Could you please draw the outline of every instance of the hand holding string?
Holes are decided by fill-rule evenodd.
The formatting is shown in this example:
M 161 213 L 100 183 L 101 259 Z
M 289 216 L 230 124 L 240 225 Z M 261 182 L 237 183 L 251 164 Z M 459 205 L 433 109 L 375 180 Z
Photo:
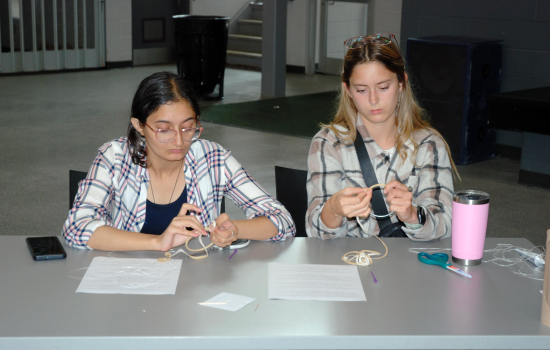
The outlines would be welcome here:
M 219 216 L 216 220 L 216 226 L 211 229 L 210 234 L 210 239 L 216 246 L 221 247 L 225 247 L 229 245 L 238 239 L 238 235 L 239 231 L 237 226 L 230 220 L 228 215 L 225 213 Z
M 372 190 L 368 188 L 352 187 L 346 187 L 333 195 L 326 204 L 330 207 L 331 212 L 338 216 L 352 218 L 358 216 L 367 218 L 371 210 L 369 205 L 372 195 Z
M 200 213 L 204 210 L 192 204 L 185 203 L 182 206 L 179 213 L 172 221 L 163 234 L 158 237 L 159 250 L 163 251 L 167 251 L 172 248 L 179 246 L 187 242 L 191 238 L 201 235 L 208 235 L 201 223 L 195 215 L 187 215 L 188 211 L 193 211 Z M 191 227 L 191 231 L 187 229 Z
M 390 212 L 394 211 L 399 219 L 403 222 L 414 224 L 418 223 L 418 219 L 416 213 L 416 208 L 412 204 L 413 195 L 407 186 L 396 180 L 393 180 L 386 184 L 384 188 L 384 193 L 387 195 L 386 200 L 388 203 Z

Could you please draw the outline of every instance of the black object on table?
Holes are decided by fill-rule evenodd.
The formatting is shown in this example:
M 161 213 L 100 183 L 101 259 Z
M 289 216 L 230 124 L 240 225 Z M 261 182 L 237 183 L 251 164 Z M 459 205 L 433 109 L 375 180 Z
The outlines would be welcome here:
M 223 99 L 224 74 L 225 70 L 227 50 L 229 17 L 215 16 L 177 15 L 174 18 L 178 74 L 183 77 L 192 84 L 196 92 L 200 96 L 205 96 L 214 92 L 215 86 L 219 84 L 219 90 L 218 99 Z

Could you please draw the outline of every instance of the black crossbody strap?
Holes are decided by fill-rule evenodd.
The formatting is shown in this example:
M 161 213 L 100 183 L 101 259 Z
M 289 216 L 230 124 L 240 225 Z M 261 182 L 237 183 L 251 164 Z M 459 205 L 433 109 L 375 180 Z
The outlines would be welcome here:
M 357 130 L 357 132 L 354 144 L 360 165 L 363 177 L 366 184 L 369 187 L 379 183 L 374 170 L 367 150 L 359 131 Z M 388 215 L 388 212 L 384 198 L 383 199 L 382 189 L 374 189 L 371 201 L 373 212 L 379 216 Z M 388 219 L 381 219 L 377 220 L 380 230 L 387 226 L 392 224 L 391 219 L 387 218 Z

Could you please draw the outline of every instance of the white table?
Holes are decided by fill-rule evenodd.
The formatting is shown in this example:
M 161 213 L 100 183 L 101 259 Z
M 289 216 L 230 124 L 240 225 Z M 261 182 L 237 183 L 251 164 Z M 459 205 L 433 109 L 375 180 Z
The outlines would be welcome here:
M 230 251 L 213 253 L 205 260 L 184 259 L 177 289 L 174 296 L 75 294 L 80 281 L 67 276 L 71 270 L 89 266 L 93 257 L 108 255 L 100 251 L 83 251 L 67 248 L 68 256 L 65 260 L 34 262 L 27 249 L 24 236 L 0 236 L 0 349 L 259 349 L 550 349 L 550 329 L 540 322 L 542 283 L 513 273 L 511 267 L 501 267 L 488 263 L 463 269 L 473 276 L 469 279 L 437 267 L 419 263 L 416 254 L 407 251 L 411 247 L 450 247 L 451 240 L 423 243 L 400 238 L 384 239 L 389 248 L 388 256 L 368 267 L 358 268 L 368 302 L 336 302 L 267 300 L 267 263 L 272 262 L 324 264 L 343 264 L 340 256 L 351 250 L 369 249 L 383 251 L 383 247 L 377 239 L 352 238 L 327 241 L 308 238 L 296 238 L 278 243 L 254 242 L 248 247 L 240 250 L 229 260 Z M 234 313 L 196 305 L 221 292 L 228 292 L 256 298 L 261 303 L 255 312 L 257 301 Z M 491 238 L 486 241 L 486 249 L 495 247 L 497 243 L 509 243 L 527 248 L 533 245 L 525 239 L 505 239 Z M 114 257 L 163 257 L 159 252 L 114 253 Z M 371 272 L 375 273 L 378 283 L 374 283 Z

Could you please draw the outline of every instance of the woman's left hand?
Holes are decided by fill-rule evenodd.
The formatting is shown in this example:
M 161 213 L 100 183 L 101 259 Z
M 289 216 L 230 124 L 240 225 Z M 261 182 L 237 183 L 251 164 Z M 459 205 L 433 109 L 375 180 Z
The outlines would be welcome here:
M 408 187 L 396 180 L 393 180 L 385 185 L 384 189 L 384 193 L 387 194 L 386 200 L 390 205 L 389 207 L 390 211 L 395 211 L 400 221 L 412 224 L 418 224 L 416 209 L 412 204 L 413 195 L 408 189 Z
M 211 229 L 210 236 L 211 241 L 218 247 L 225 247 L 229 245 L 238 239 L 238 227 L 230 220 L 228 215 L 224 213 L 219 216 L 216 220 L 216 228 Z

